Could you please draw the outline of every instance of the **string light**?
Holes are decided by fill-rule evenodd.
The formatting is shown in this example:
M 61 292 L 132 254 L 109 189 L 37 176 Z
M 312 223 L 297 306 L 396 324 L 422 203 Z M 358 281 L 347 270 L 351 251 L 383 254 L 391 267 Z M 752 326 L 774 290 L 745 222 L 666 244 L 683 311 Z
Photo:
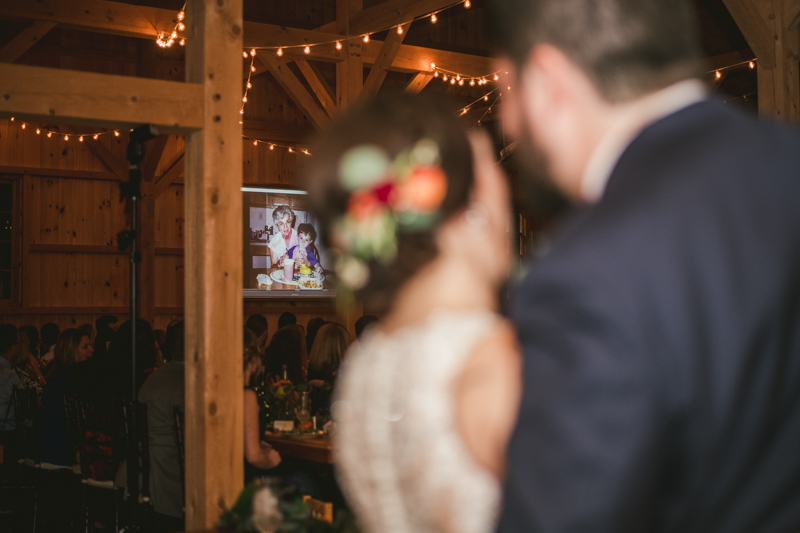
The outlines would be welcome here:
M 430 63 L 430 68 L 431 70 L 435 70 L 436 68 L 436 64 L 433 62 Z
M 342 45 L 340 41 L 337 40 L 335 46 L 336 50 L 340 50 L 342 49 Z
M 183 21 L 184 20 L 185 14 L 183 10 L 178 13 L 177 17 L 179 21 Z M 184 7 L 185 9 L 185 6 Z
M 720 71 L 716 69 L 715 76 L 717 80 L 721 79 L 722 75 Z
M 243 103 L 246 103 L 247 102 L 247 98 L 245 95 L 242 99 Z
M 69 140 L 69 136 L 67 135 L 64 136 L 64 141 L 68 141 Z
M 278 54 L 276 55 L 280 57 L 283 56 L 283 51 L 282 47 L 279 47 L 276 53 Z
M 257 139 L 256 141 L 255 139 L 253 142 L 254 145 L 257 145 L 258 143 Z
M 310 54 L 311 48 L 310 50 L 310 46 L 305 46 L 304 50 L 303 50 L 305 54 Z
M 256 57 L 256 49 L 254 48 L 252 48 L 250 52 L 250 55 L 254 57 L 255 55 Z
M 99 135 L 100 134 L 94 134 L 93 137 L 94 140 L 97 140 Z
M 272 144 L 270 144 L 269 148 L 270 150 L 274 150 L 274 145 Z
M 432 13 L 434 14 L 431 14 L 431 23 L 435 24 L 438 20 L 436 13 Z
M 53 137 L 52 136 L 52 132 L 48 131 L 47 136 L 49 138 Z
M 398 35 L 402 35 L 403 33 L 403 29 L 401 25 L 398 25 L 397 28 L 397 33 Z
M 363 42 L 366 44 L 367 43 L 369 43 L 370 39 L 369 34 L 365 34 L 363 38 Z
M 250 70 L 251 72 L 255 72 L 256 70 L 255 66 L 253 65 L 251 65 Z
M 15 119 L 15 117 L 11 117 L 10 120 L 11 121 L 13 122 Z
M 754 69 L 755 68 L 755 64 L 754 61 L 750 61 L 749 63 L 749 67 L 750 69 Z
M 252 88 L 252 84 L 248 81 L 246 85 L 247 89 L 248 89 Z
M 42 132 L 41 131 L 38 127 L 36 130 L 36 134 L 38 135 Z
M 114 131 L 114 136 L 117 137 L 119 137 L 119 131 L 117 130 Z
M 79 142 L 83 142 L 84 138 L 82 135 L 80 136 L 79 137 Z
M 470 0 L 465 0 L 464 5 L 465 8 L 469 9 L 471 7 L 471 3 Z
M 248 56 L 247 52 L 243 51 L 242 54 L 243 52 L 243 58 L 245 58 L 245 60 Z
M 185 46 L 185 38 L 182 38 L 179 42 L 180 46 Z
M 26 128 L 26 124 L 24 123 L 22 123 L 21 126 L 22 129 L 25 129 Z
M 183 31 L 187 28 L 184 23 L 186 5 L 184 4 L 183 8 L 177 14 L 177 18 L 178 22 L 174 25 L 173 29 L 170 33 L 160 31 L 156 39 L 156 44 L 162 48 L 170 48 L 178 38 L 178 31 Z M 185 37 L 182 37 L 179 42 L 181 46 L 185 46 Z

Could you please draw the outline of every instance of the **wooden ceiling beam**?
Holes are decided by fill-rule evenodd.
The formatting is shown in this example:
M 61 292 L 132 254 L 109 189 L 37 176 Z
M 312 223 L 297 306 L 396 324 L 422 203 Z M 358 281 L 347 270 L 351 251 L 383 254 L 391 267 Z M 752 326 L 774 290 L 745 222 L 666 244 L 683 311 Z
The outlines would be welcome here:
M 183 134 L 203 127 L 203 85 L 178 82 L 9 64 L 0 64 L 0 115 L 15 116 L 34 121 L 92 126 L 110 126 L 128 129 L 148 122 L 156 126 L 164 134 Z
M 250 138 L 257 139 L 261 141 L 281 143 L 304 144 L 314 131 L 312 127 L 305 125 L 288 123 L 279 121 L 255 120 L 243 120 L 243 135 Z
M 432 73 L 428 72 L 420 72 L 414 76 L 414 77 L 408 84 L 404 89 L 404 93 L 415 95 L 420 93 L 430 82 L 434 77 Z
M 176 12 L 172 10 L 131 5 L 105 0 L 78 0 L 67 2 L 60 0 L 20 0 L 12 2 L 0 2 L 0 18 L 33 19 L 50 21 L 62 26 L 103 33 L 150 39 L 155 39 L 159 31 L 170 30 L 174 27 Z M 244 22 L 243 45 L 245 49 L 266 47 L 295 46 L 284 50 L 283 60 L 300 58 L 331 62 L 344 61 L 347 57 L 346 47 L 337 52 L 333 43 L 343 37 L 338 34 L 282 27 L 275 25 L 251 22 Z M 405 72 L 428 71 L 431 61 L 442 68 L 471 76 L 483 75 L 493 71 L 491 58 L 445 51 L 429 48 L 402 45 L 390 70 Z M 377 61 L 383 42 L 375 40 L 362 45 L 363 63 L 370 66 Z M 412 12 L 410 8 L 401 11 L 393 21 L 405 22 Z M 400 6 L 404 1 L 391 0 L 359 13 L 368 13 L 374 9 L 396 3 Z M 424 4 L 428 6 L 424 11 L 439 4 L 411 0 L 418 12 Z M 303 45 L 325 42 L 311 47 L 309 55 L 303 53 Z M 274 54 L 274 50 L 264 50 L 259 55 Z
M 29 49 L 54 27 L 57 26 L 55 22 L 43 20 L 34 20 L 32 24 L 23 30 L 9 42 L 0 50 L 0 62 L 5 62 L 12 63 Z
M 105 167 L 113 173 L 121 182 L 128 182 L 128 177 L 129 167 L 126 161 L 118 159 L 105 145 L 101 140 L 95 140 L 92 136 L 88 135 L 84 137 L 84 143 L 93 155 L 102 162 Z M 70 126 L 64 128 L 73 135 L 80 134 L 75 129 Z
M 167 170 L 159 177 L 155 181 L 153 185 L 153 196 L 157 198 L 159 196 L 169 188 L 180 176 L 184 174 L 185 166 L 185 150 L 182 149 L 170 161 L 167 166 Z
M 329 33 L 348 32 L 349 35 L 359 35 L 385 29 L 405 23 L 453 5 L 453 0 L 389 0 L 372 7 L 350 14 L 349 23 L 343 28 L 338 21 L 332 22 L 317 29 L 317 31 Z
M 142 168 L 142 179 L 147 182 L 152 182 L 154 178 L 160 161 L 166 147 L 169 136 L 167 135 L 160 135 L 150 141 L 145 146 L 145 159 Z
M 328 124 L 330 118 L 323 108 L 305 88 L 299 80 L 289 68 L 285 61 L 269 54 L 262 54 L 256 57 L 256 62 L 260 61 L 266 64 L 267 67 L 276 80 L 292 99 L 297 104 L 316 127 L 321 128 Z
M 362 92 L 362 98 L 367 99 L 376 96 L 387 74 L 387 73 L 398 53 L 409 28 L 411 24 L 408 22 L 399 26 L 403 30 L 401 34 L 396 31 L 390 31 L 385 42 L 383 44 L 376 60 L 373 64 L 364 85 Z
M 328 115 L 332 117 L 335 113 L 336 107 L 334 100 L 335 96 L 332 90 L 316 68 L 312 65 L 306 59 L 298 58 L 295 63 L 322 105 Z
M 759 66 L 765 69 L 771 69 L 776 66 L 775 45 L 775 38 L 759 8 L 755 1 L 751 0 L 722 0 L 758 59 Z

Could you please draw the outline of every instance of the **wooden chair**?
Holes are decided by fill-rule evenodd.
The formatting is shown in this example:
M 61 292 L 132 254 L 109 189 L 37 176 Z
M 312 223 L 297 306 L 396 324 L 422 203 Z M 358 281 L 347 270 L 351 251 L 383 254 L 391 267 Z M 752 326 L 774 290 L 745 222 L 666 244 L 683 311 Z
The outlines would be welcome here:
M 149 448 L 149 438 L 147 420 L 147 405 L 143 403 L 126 401 L 122 402 L 125 424 L 125 436 L 128 452 L 132 449 L 136 450 L 135 470 L 128 468 L 127 479 L 132 475 L 139 477 L 138 495 L 131 501 L 131 511 L 130 516 L 131 524 L 144 531 L 150 531 L 150 500 L 149 483 L 150 471 Z M 132 419 L 133 409 L 136 409 L 135 428 Z M 130 452 L 125 459 L 130 460 Z
M 332 503 L 314 499 L 310 496 L 303 496 L 303 501 L 309 503 L 311 510 L 311 515 L 318 520 L 331 524 L 332 524 L 334 519 L 333 514 L 333 505 Z

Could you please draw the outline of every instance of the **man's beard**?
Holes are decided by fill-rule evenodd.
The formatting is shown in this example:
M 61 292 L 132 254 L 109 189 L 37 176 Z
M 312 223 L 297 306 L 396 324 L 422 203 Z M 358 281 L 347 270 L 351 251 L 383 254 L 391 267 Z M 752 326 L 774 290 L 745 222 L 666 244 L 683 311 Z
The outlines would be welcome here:
M 533 213 L 546 217 L 557 215 L 566 209 L 570 204 L 569 200 L 557 187 L 551 171 L 551 163 L 545 151 L 532 133 L 528 124 L 523 122 L 521 130 L 514 153 L 518 170 L 517 189 L 514 194 L 520 201 L 523 208 Z

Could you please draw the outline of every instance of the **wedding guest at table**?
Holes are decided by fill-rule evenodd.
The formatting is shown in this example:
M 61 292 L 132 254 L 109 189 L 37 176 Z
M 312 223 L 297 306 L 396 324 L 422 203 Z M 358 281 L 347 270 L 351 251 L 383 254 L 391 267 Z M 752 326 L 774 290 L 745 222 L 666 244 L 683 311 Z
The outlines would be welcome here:
M 272 265 L 281 265 L 283 260 L 287 258 L 287 251 L 291 248 L 299 244 L 298 232 L 295 228 L 296 219 L 296 215 L 292 209 L 287 205 L 280 205 L 273 212 L 273 220 L 278 230 L 270 240 L 268 244 L 270 250 Z
M 32 325 L 26 325 L 21 327 L 20 326 L 20 331 L 24 332 L 29 341 L 29 348 L 31 353 L 34 357 L 38 358 L 40 351 L 40 341 L 38 329 Z
M 297 320 L 296 316 L 292 313 L 287 311 L 281 314 L 279 318 L 278 325 L 278 330 L 286 326 L 293 325 L 297 325 Z
M 335 384 L 337 374 L 345 353 L 350 343 L 350 335 L 344 327 L 335 323 L 327 323 L 320 328 L 313 347 L 309 354 L 308 377 L 308 383 L 311 388 L 312 414 L 321 409 L 330 409 L 331 390 Z
M 322 317 L 316 317 L 309 320 L 306 327 L 306 340 L 307 350 L 310 352 L 312 349 L 319 328 L 323 326 L 326 322 Z
M 369 325 L 377 323 L 381 322 L 376 316 L 372 315 L 364 315 L 356 321 L 355 326 L 356 340 L 360 340 L 362 335 Z
M 90 323 L 85 323 L 77 327 L 78 330 L 83 332 L 88 336 L 93 346 L 94 344 L 96 336 L 94 327 Z
M 177 319 L 173 319 L 168 325 L 166 329 L 166 335 L 165 344 L 161 348 L 162 354 L 165 362 L 170 361 L 172 357 L 170 351 L 170 347 L 174 344 L 175 340 L 173 338 L 175 335 L 177 325 L 183 323 L 183 320 Z M 183 336 L 183 333 L 180 334 Z
M 95 321 L 96 331 L 95 344 L 94 342 L 95 357 L 104 357 L 107 352 L 109 344 L 113 337 L 116 327 L 117 317 L 112 315 L 103 315 Z
M 37 398 L 37 404 L 41 405 L 46 380 L 41 370 L 39 361 L 31 354 L 29 339 L 21 328 L 18 332 L 18 343 L 11 350 L 16 353 L 13 358 L 14 368 L 22 384 L 21 389 L 35 390 Z
M 243 362 L 244 396 L 244 434 L 245 482 L 249 482 L 258 477 L 268 475 L 265 471 L 277 467 L 281 462 L 281 455 L 267 443 L 260 439 L 266 429 L 259 422 L 264 418 L 260 416 L 260 408 L 256 392 L 253 389 L 255 379 L 263 369 L 261 355 L 255 347 L 249 347 L 244 350 Z
M 16 427 L 13 399 L 13 389 L 22 387 L 20 379 L 14 369 L 14 365 L 16 361 L 16 356 L 14 348 L 18 342 L 17 328 L 10 324 L 0 324 L 0 444 L 11 446 L 13 439 L 13 431 Z M 9 454 L 13 460 L 13 455 Z M 11 451 L 10 446 L 7 450 Z
M 247 320 L 245 326 L 255 334 L 257 338 L 255 345 L 263 356 L 268 345 L 269 329 L 267 320 L 262 314 L 251 314 Z
M 88 336 L 76 328 L 69 328 L 59 334 L 54 351 L 54 360 L 51 372 L 48 376 L 48 385 L 43 396 L 40 420 L 40 457 L 42 462 L 64 466 L 71 466 L 74 461 L 68 458 L 64 416 L 63 392 L 85 392 L 74 388 L 70 384 L 70 375 L 88 365 L 93 353 L 93 348 Z
M 278 379 L 283 378 L 284 368 L 286 371 L 286 378 L 294 384 L 306 383 L 305 371 L 307 359 L 307 354 L 304 334 L 301 328 L 295 325 L 290 325 L 280 329 L 276 332 L 267 348 L 264 360 L 269 382 L 270 379 Z
M 46 365 L 46 369 L 49 371 L 54 359 L 54 355 L 55 345 L 60 332 L 58 325 L 54 323 L 47 323 L 41 327 L 41 345 L 40 360 Z
M 149 376 L 144 382 L 138 394 L 139 401 L 147 404 L 147 414 L 150 466 L 150 491 L 156 523 L 161 524 L 164 531 L 183 530 L 183 494 L 180 459 L 176 444 L 174 416 L 174 406 L 184 410 L 184 322 L 180 321 L 172 327 L 169 346 L 165 345 L 172 358 Z

